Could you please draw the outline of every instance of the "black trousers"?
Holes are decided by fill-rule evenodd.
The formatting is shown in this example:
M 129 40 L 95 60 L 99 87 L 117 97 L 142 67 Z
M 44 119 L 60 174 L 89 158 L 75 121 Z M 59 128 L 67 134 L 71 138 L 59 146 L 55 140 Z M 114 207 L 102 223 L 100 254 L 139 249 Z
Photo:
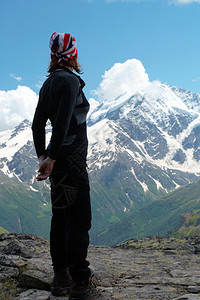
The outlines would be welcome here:
M 89 185 L 88 176 L 86 169 L 85 160 L 75 153 L 68 155 L 64 148 L 59 157 L 56 161 L 54 165 L 53 171 L 50 177 L 51 185 L 52 215 L 50 237 L 50 250 L 54 271 L 55 273 L 68 268 L 73 280 L 82 280 L 87 279 L 90 275 L 89 263 L 86 259 L 89 242 L 89 236 L 88 232 L 91 226 L 91 210 Z

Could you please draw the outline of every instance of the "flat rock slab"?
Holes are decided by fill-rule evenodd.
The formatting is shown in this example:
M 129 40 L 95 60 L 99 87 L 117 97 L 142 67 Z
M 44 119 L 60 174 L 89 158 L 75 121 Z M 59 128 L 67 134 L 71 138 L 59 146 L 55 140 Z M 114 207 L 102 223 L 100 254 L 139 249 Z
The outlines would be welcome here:
M 38 290 L 34 289 L 30 289 L 30 290 L 25 291 L 19 294 L 20 295 L 14 298 L 17 300 L 32 300 L 30 299 L 35 300 L 49 300 L 51 295 L 51 293 L 46 291 Z
M 200 296 L 199 296 L 195 294 L 186 294 L 177 298 L 174 299 L 176 300 L 200 300 Z
M 200 237 L 185 239 L 175 239 L 155 237 L 140 239 L 134 239 L 116 247 L 90 246 L 88 256 L 94 275 L 92 281 L 96 286 L 94 293 L 91 290 L 91 295 L 87 300 L 104 299 L 118 300 L 145 299 L 180 299 L 184 300 L 196 299 L 200 299 Z M 15 283 L 16 290 L 12 299 L 34 299 L 45 300 L 68 299 L 68 296 L 64 297 L 56 297 L 50 294 L 50 288 L 53 276 L 53 270 L 51 266 L 51 260 L 49 252 L 49 242 L 43 238 L 32 235 L 24 234 L 2 234 L 0 237 L 0 285 L 2 293 L 10 292 L 7 286 L 9 281 Z

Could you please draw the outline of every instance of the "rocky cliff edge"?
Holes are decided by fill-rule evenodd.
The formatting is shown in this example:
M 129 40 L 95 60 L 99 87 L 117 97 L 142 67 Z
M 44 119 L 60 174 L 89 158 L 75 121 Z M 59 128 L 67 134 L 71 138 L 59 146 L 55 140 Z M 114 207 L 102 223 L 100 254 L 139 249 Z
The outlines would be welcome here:
M 90 246 L 88 255 L 94 275 L 92 279 L 92 287 L 90 300 L 97 299 L 125 300 L 138 299 L 200 299 L 200 237 L 192 237 L 185 239 L 179 239 L 160 237 L 149 237 L 147 238 L 130 240 L 116 247 Z M 68 299 L 68 297 L 55 297 L 50 294 L 50 285 L 53 277 L 53 273 L 49 251 L 49 242 L 45 239 L 37 236 L 26 234 L 9 234 L 5 233 L 0 235 L 0 299 L 5 300 L 9 300 L 13 299 L 24 300 L 32 299 L 43 300 Z

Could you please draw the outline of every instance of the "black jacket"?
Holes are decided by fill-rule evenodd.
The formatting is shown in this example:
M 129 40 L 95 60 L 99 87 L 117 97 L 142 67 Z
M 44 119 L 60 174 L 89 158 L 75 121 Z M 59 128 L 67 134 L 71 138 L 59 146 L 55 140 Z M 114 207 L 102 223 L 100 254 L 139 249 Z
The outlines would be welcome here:
M 32 125 L 33 136 L 36 152 L 38 157 L 46 154 L 45 143 L 45 129 L 48 118 L 51 122 L 52 128 L 52 133 L 48 154 L 51 159 L 57 159 L 60 151 L 63 146 L 69 146 L 71 150 L 76 147 L 76 144 L 83 144 L 83 147 L 87 147 L 86 118 L 87 113 L 89 110 L 89 104 L 82 90 L 83 82 L 81 78 L 69 70 L 67 69 L 57 69 L 44 83 L 39 94 L 39 100 L 36 109 Z

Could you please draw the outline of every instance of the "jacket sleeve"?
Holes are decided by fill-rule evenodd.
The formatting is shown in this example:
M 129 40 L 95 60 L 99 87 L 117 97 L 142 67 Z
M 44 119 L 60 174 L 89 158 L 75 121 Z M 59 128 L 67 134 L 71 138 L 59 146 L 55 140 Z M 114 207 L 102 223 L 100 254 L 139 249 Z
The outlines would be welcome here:
M 41 155 L 45 155 L 45 130 L 47 119 L 48 119 L 45 113 L 40 97 L 39 98 L 39 99 L 35 112 L 33 120 L 32 127 L 33 139 L 36 151 L 37 156 L 40 157 Z

